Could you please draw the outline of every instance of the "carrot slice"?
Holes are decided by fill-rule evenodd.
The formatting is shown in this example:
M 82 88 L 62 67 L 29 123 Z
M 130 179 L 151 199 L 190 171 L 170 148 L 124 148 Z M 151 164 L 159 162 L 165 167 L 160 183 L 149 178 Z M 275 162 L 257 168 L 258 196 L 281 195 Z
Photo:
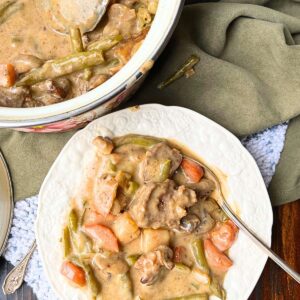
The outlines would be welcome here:
M 0 64 L 0 86 L 3 87 L 7 87 L 5 88 L 11 87 L 13 86 L 16 80 L 16 73 L 13 65 L 9 64 Z
M 60 269 L 61 274 L 76 284 L 80 286 L 84 286 L 86 285 L 86 281 L 85 274 L 84 270 L 78 266 L 68 261 L 66 261 L 62 263 L 61 270 Z
M 100 243 L 102 248 L 111 251 L 115 252 L 119 252 L 119 248 L 118 241 L 115 235 L 112 231 L 112 230 L 107 227 L 102 225 L 97 224 L 95 225 L 85 225 L 84 227 L 84 231 L 92 238 L 96 241 Z
M 92 225 L 99 224 L 103 225 L 107 227 L 111 227 L 113 223 L 117 218 L 118 217 L 110 213 L 104 216 L 104 215 L 97 213 L 96 212 L 92 210 L 88 210 L 85 217 L 84 222 L 87 225 Z
M 234 223 L 230 220 L 228 220 L 222 223 L 218 223 L 215 227 L 210 233 L 210 238 L 213 243 L 220 251 L 224 251 L 229 249 L 231 247 L 235 240 L 237 235 L 238 229 Z
M 207 262 L 211 269 L 217 273 L 225 273 L 232 265 L 233 264 L 231 260 L 216 247 L 211 241 L 207 239 L 208 240 L 204 240 L 204 246 L 205 254 L 207 261 Z
M 186 177 L 188 178 L 191 183 L 197 183 L 201 180 L 204 175 L 204 171 L 202 167 L 198 164 L 190 159 L 184 158 L 182 161 L 181 166 L 183 170 Z

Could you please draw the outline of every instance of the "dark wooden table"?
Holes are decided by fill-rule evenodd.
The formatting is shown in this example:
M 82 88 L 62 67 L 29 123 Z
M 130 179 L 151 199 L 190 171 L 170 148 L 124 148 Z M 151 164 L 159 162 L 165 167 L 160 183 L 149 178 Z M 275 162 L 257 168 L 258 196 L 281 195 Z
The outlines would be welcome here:
M 288 263 L 300 273 L 300 200 L 296 202 L 285 205 L 274 209 L 274 223 L 273 230 L 272 249 L 288 262 Z M 252 300 L 300 300 L 300 285 L 298 284 L 285 274 L 279 267 L 269 260 L 259 281 L 254 291 L 249 299 Z M 7 297 L 2 294 L 2 289 L 0 292 L 0 300 L 32 300 L 36 298 L 29 287 L 25 283 L 15 294 Z M 0 262 L 0 278 L 1 286 L 5 276 L 11 268 L 11 265 L 1 259 Z

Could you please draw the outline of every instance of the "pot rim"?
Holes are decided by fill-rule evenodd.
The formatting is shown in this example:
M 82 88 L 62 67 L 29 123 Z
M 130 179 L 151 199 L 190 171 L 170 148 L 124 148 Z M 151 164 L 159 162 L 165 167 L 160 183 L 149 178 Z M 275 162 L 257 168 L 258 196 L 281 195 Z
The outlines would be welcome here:
M 185 0 L 160 0 L 157 13 L 154 19 L 153 23 L 147 36 L 141 47 L 128 63 L 116 74 L 106 82 L 100 86 L 78 97 L 59 103 L 47 106 L 35 108 L 12 108 L 0 107 L 0 128 L 13 128 L 37 126 L 57 122 L 77 116 L 87 112 L 106 103 L 108 100 L 113 98 L 125 91 L 127 86 L 131 86 L 141 77 L 146 73 L 141 70 L 147 61 L 155 61 L 162 51 L 168 42 L 179 20 L 184 4 Z M 161 22 L 166 23 L 165 30 L 161 31 Z M 153 39 L 158 41 L 154 44 Z

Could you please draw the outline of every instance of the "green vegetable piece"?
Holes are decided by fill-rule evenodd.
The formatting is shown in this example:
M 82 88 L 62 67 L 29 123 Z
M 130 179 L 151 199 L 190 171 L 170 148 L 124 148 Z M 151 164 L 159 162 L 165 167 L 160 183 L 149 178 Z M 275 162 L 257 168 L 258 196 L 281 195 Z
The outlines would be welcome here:
M 139 184 L 133 181 L 130 181 L 128 185 L 128 187 L 126 191 L 127 196 L 128 195 L 133 196 L 139 187 Z
M 120 282 L 118 286 L 122 291 L 122 300 L 132 300 L 133 298 L 133 291 L 132 282 L 128 272 L 127 273 L 120 275 L 118 275 L 119 281 Z
M 158 85 L 158 89 L 162 89 L 166 87 L 171 84 L 185 75 L 187 71 L 191 70 L 200 60 L 200 59 L 198 56 L 194 55 L 192 55 L 172 76 Z
M 96 75 L 108 75 L 110 76 L 114 74 L 115 73 L 113 70 L 114 68 L 120 64 L 120 63 L 119 59 L 113 59 L 105 63 L 100 65 L 93 68 L 93 74 Z
M 224 289 L 223 289 L 218 281 L 215 277 L 213 277 L 210 286 L 210 290 L 211 294 L 216 296 L 222 300 L 226 300 L 226 293 Z
M 160 167 L 160 181 L 162 182 L 169 178 L 171 168 L 171 164 L 172 164 L 171 160 L 166 160 Z
M 113 164 L 111 160 L 110 160 L 107 165 L 107 171 L 110 173 L 115 173 L 117 170 L 117 166 L 114 164 Z
M 73 51 L 74 53 L 83 52 L 84 50 L 83 42 L 82 41 L 82 37 L 81 33 L 80 28 L 76 27 L 71 27 L 69 30 L 70 37 Z
M 19 1 L 15 0 L 13 1 L 6 1 L 0 4 L 0 25 L 7 21 L 11 15 L 12 16 L 15 13 L 24 8 L 24 3 L 22 2 L 20 3 Z
M 66 75 L 79 71 L 83 70 L 87 68 L 102 64 L 104 60 L 102 53 L 97 51 L 91 51 L 87 52 L 83 52 L 72 54 L 63 58 L 47 61 L 42 67 L 34 69 L 29 72 L 16 83 L 16 86 L 24 86 L 33 85 L 44 80 L 57 78 Z
M 131 267 L 134 265 L 140 256 L 141 255 L 132 255 L 125 258 L 125 259 L 128 265 Z
M 174 270 L 176 270 L 182 272 L 189 273 L 191 271 L 189 267 L 182 263 L 175 263 Z
M 84 72 L 83 76 L 86 81 L 88 81 L 92 78 L 93 74 L 93 73 L 92 69 L 88 68 L 89 69 L 85 69 Z
M 114 144 L 116 148 L 120 147 L 124 145 L 131 144 L 147 148 L 152 146 L 163 141 L 162 139 L 154 138 L 145 136 L 137 135 L 128 135 L 123 137 L 117 138 L 114 139 Z
M 62 240 L 63 246 L 64 256 L 65 258 L 69 256 L 72 251 L 71 239 L 70 234 L 69 227 L 67 226 L 64 228 Z
M 194 256 L 196 263 L 200 270 L 204 272 L 209 273 L 209 268 L 206 259 L 204 251 L 203 241 L 200 239 L 196 240 L 191 243 L 192 252 Z
M 95 276 L 93 271 L 91 267 L 87 264 L 83 262 L 81 262 L 83 268 L 86 274 L 86 280 L 89 288 L 91 292 L 93 297 L 97 297 L 97 296 L 101 291 L 101 287 L 99 282 Z
M 87 50 L 90 51 L 106 51 L 112 48 L 120 42 L 124 38 L 120 35 L 116 35 L 112 36 L 103 38 L 100 40 L 95 41 L 91 43 L 87 46 Z
M 77 232 L 78 228 L 78 220 L 79 222 L 78 217 L 76 211 L 73 209 L 72 209 L 69 215 L 69 227 L 70 231 L 75 232 Z
M 179 297 L 168 299 L 166 300 L 208 300 L 209 298 L 207 294 L 192 294 L 194 295 L 182 296 L 184 297 Z

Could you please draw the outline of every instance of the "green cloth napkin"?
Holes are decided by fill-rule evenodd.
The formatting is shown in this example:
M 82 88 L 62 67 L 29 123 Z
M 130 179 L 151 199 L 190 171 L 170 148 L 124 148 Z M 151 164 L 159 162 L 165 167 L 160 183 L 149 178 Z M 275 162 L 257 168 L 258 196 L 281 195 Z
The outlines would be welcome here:
M 290 124 L 283 154 L 270 188 L 271 197 L 274 205 L 280 204 L 300 198 L 300 135 L 300 117 L 296 118 L 300 113 L 300 19 L 291 15 L 300 16 L 300 3 L 284 1 L 240 1 L 239 2 L 261 4 L 274 8 L 278 11 L 261 6 L 235 3 L 208 3 L 191 5 L 185 8 L 177 29 L 166 50 L 160 58 L 143 86 L 128 105 L 156 102 L 168 105 L 178 105 L 194 109 L 219 123 L 240 137 L 250 134 L 287 120 L 293 119 Z M 4 130 L 0 130 L 0 145 L 12 174 L 16 199 L 21 199 L 37 193 L 46 173 L 59 151 L 73 133 L 55 134 L 28 134 Z M 201 61 L 195 68 L 196 74 L 187 80 L 183 78 L 161 91 L 155 87 L 178 68 L 192 53 L 201 57 Z

